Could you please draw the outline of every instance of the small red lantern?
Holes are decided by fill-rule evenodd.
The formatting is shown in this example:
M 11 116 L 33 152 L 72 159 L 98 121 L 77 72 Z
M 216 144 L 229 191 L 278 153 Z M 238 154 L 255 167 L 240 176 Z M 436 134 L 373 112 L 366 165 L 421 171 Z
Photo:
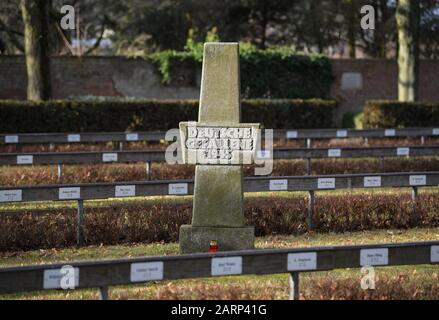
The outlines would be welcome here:
M 210 241 L 209 253 L 210 252 L 217 252 L 218 250 L 218 244 L 216 240 L 214 240 Z

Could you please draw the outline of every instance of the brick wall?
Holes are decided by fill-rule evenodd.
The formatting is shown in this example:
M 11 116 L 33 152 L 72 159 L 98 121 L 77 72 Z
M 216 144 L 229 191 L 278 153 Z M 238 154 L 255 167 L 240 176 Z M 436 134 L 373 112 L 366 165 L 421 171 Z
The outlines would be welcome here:
M 341 103 L 338 112 L 340 118 L 346 112 L 356 112 L 361 111 L 365 101 L 372 99 L 397 99 L 397 76 L 398 70 L 396 61 L 392 60 L 370 59 L 340 59 L 336 60 L 332 60 L 332 66 L 335 77 L 331 92 L 332 96 L 340 99 Z M 420 64 L 420 99 L 427 101 L 439 101 L 439 60 L 423 60 Z M 350 85 L 360 77 L 361 82 L 359 86 Z M 345 77 L 345 83 L 341 80 Z
M 55 99 L 62 99 L 67 97 L 91 95 L 100 96 L 125 96 L 152 99 L 182 99 L 197 98 L 199 93 L 197 85 L 180 86 L 176 87 L 172 86 L 166 87 L 161 85 L 161 77 L 157 70 L 150 62 L 140 59 L 117 57 L 89 57 L 83 58 L 61 57 L 53 57 L 52 62 L 52 71 L 53 93 Z M 0 99 L 26 99 L 26 72 L 24 58 L 20 56 L 0 56 Z
M 182 71 L 181 77 L 177 77 L 176 84 L 168 86 L 161 85 L 161 76 L 151 63 L 142 59 L 137 59 L 118 57 L 88 57 L 84 58 L 60 57 L 54 57 L 52 70 L 53 76 L 54 97 L 60 99 L 72 96 L 90 95 L 105 96 L 121 96 L 140 97 L 150 99 L 179 99 L 198 98 L 200 70 L 191 71 L 189 74 L 196 74 L 195 86 L 193 79 L 189 80 L 188 71 Z M 389 60 L 361 59 L 356 60 L 346 59 L 333 59 L 332 63 L 335 79 L 331 92 L 332 96 L 341 100 L 339 111 L 336 118 L 340 121 L 346 112 L 357 112 L 362 110 L 364 102 L 369 99 L 395 99 L 397 95 L 397 65 L 395 61 Z M 26 72 L 23 56 L 0 56 L 0 99 L 26 99 Z M 439 101 L 439 60 L 426 60 L 421 62 L 420 71 L 420 96 L 422 100 Z

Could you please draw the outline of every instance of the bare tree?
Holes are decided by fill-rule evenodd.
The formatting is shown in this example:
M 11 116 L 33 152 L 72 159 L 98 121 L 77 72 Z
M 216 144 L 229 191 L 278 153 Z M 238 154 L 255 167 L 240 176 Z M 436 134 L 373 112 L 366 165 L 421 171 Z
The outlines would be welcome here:
M 419 0 L 399 0 L 396 13 L 399 49 L 398 50 L 398 99 L 401 101 L 415 101 L 418 99 L 419 73 L 419 21 L 420 19 Z
M 24 26 L 26 64 L 28 81 L 27 88 L 27 96 L 28 100 L 38 101 L 50 99 L 52 94 L 51 89 L 50 47 L 49 34 L 49 17 L 51 5 L 51 0 L 21 0 L 21 7 Z

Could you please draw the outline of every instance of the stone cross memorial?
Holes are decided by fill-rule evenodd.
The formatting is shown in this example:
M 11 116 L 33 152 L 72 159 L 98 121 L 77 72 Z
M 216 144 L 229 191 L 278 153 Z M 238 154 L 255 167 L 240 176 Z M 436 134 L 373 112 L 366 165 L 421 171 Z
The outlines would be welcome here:
M 204 54 L 198 122 L 188 122 L 180 123 L 180 133 L 184 162 L 190 164 L 196 164 L 193 207 L 192 224 L 180 226 L 180 249 L 181 253 L 208 252 L 211 241 L 217 241 L 218 250 L 222 251 L 250 249 L 254 248 L 254 227 L 245 225 L 243 210 L 243 185 L 242 164 L 252 164 L 255 158 L 257 142 L 259 137 L 259 124 L 241 124 L 239 61 L 239 47 L 237 43 L 205 43 L 204 48 Z

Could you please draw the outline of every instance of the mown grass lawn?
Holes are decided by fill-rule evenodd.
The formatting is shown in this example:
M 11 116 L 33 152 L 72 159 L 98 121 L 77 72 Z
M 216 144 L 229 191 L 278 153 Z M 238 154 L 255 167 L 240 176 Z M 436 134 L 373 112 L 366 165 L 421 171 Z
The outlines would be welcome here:
M 424 265 L 420 266 L 376 267 L 376 290 L 365 291 L 360 288 L 361 272 L 357 269 L 345 269 L 326 272 L 302 273 L 300 287 L 301 299 L 439 299 L 438 265 Z M 115 287 L 110 289 L 110 298 L 115 299 L 287 299 L 289 293 L 288 274 L 278 275 L 225 277 L 153 282 L 146 284 Z M 0 267 L 84 260 L 125 258 L 149 255 L 166 255 L 178 253 L 178 243 L 165 244 L 137 244 L 110 246 L 92 246 L 80 248 L 73 248 L 0 253 Z M 296 237 L 290 236 L 274 236 L 257 238 L 256 248 L 273 248 L 336 245 L 342 245 L 439 240 L 439 227 L 407 230 L 384 230 L 337 234 L 322 234 L 310 233 Z M 51 291 L 0 296 L 0 299 L 95 299 L 99 296 L 95 289 L 68 291 Z

